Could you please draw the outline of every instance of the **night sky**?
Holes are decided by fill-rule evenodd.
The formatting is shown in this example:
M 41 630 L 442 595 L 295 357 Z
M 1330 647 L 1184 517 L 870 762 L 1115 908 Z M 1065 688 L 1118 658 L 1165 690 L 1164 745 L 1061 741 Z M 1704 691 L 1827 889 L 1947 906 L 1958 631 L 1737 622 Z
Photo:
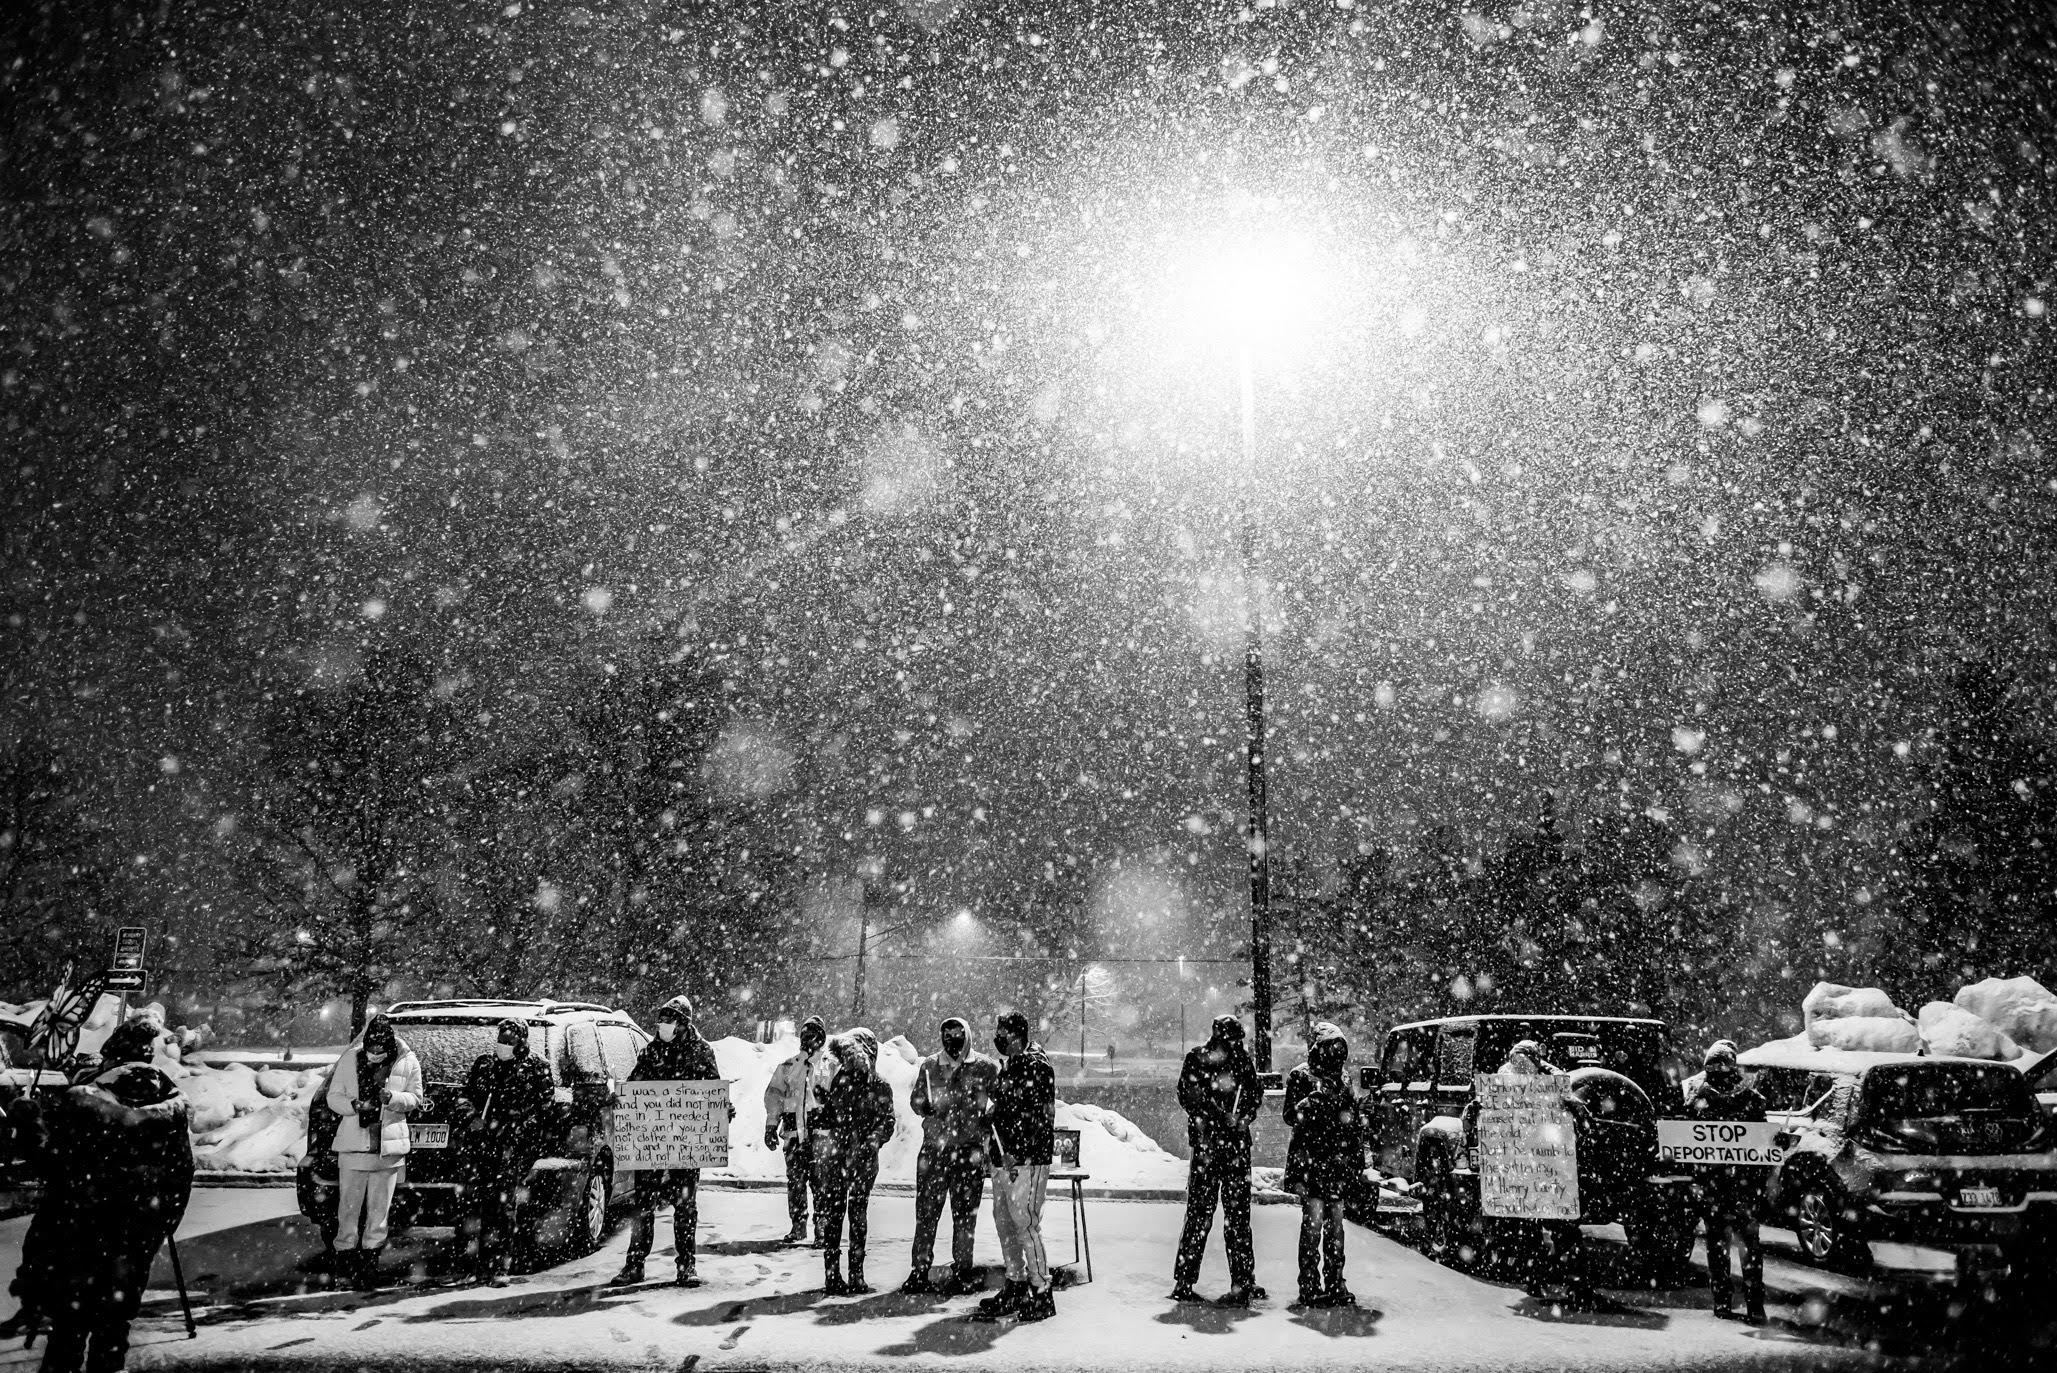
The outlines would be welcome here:
M 347 678 L 373 647 L 405 643 L 430 656 L 486 756 L 536 738 L 606 665 L 682 649 L 724 666 L 748 722 L 709 784 L 770 792 L 809 872 L 884 854 L 938 909 L 1011 901 L 1047 863 L 1151 868 L 1185 895 L 1198 945 L 1232 948 L 1241 877 L 1241 509 L 1254 524 L 1271 671 L 1276 843 L 1312 868 L 1449 825 L 1475 853 L 1532 821 L 1552 788 L 1570 825 L 1609 809 L 1656 814 L 1678 834 L 1674 862 L 1754 908 L 1863 931 L 1895 913 L 1894 828 L 1919 818 L 1958 663 L 1996 665 L 2025 732 L 2048 733 L 2057 487 L 2050 392 L 2057 26 L 2047 5 L 846 4 L 62 3 L 0 18 L 0 431 L 5 437 L 6 728 L 57 743 L 173 926 L 196 940 L 235 906 L 209 838 L 247 799 L 264 693 Z M 1253 354 L 1260 474 L 1240 483 L 1235 352 L 1178 312 L 1191 248 L 1249 237 L 1303 254 L 1299 318 Z

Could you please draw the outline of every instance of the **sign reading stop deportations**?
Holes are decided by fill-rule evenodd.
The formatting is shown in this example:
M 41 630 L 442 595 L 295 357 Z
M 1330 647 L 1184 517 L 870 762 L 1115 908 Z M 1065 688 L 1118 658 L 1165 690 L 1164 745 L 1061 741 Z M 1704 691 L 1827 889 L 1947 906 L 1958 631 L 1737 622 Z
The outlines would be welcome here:
M 1745 1122 L 1663 1120 L 1657 1121 L 1659 1157 L 1678 1164 L 1776 1166 L 1784 1153 L 1775 1139 L 1779 1128 L 1771 1123 Z
M 723 1080 L 705 1081 L 644 1081 L 624 1083 L 619 1088 L 615 1119 L 618 1168 L 632 1170 L 727 1167 L 729 1083 Z
M 1474 1079 L 1480 1110 L 1478 1125 L 1480 1210 L 1491 1217 L 1576 1221 L 1581 1213 L 1578 1187 L 1576 1129 L 1563 1100 L 1569 1078 L 1563 1075 L 1479 1075 Z

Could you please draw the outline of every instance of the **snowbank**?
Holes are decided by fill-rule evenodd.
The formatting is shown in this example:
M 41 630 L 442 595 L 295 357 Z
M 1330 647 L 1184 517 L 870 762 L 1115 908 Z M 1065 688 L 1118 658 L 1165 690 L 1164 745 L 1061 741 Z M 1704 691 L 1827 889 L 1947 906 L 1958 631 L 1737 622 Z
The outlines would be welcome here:
M 1817 982 L 1803 1000 L 1803 1026 L 1810 1030 L 1820 1021 L 1851 1019 L 1910 1019 L 1892 1001 L 1888 994 L 1877 988 L 1855 988 L 1827 982 Z
M 1895 1053 L 1918 1053 L 1921 1046 L 1921 1034 L 1916 1024 L 1902 1018 L 1879 1016 L 1856 1016 L 1816 1021 L 1804 1032 L 1808 1042 L 1817 1048 L 1828 1049 Z
M 1100 1106 L 1058 1102 L 1057 1127 L 1081 1131 L 1081 1167 L 1096 1184 L 1143 1187 L 1184 1187 L 1187 1163 L 1168 1152 L 1124 1116 Z M 764 1092 L 774 1068 L 799 1051 L 797 1039 L 786 1038 L 767 1045 L 727 1037 L 713 1044 L 722 1075 L 732 1081 L 731 1098 L 738 1112 L 731 1127 L 730 1166 L 707 1172 L 709 1178 L 784 1179 L 783 1155 L 764 1147 Z M 897 1036 L 881 1045 L 879 1071 L 894 1093 L 896 1130 L 881 1153 L 880 1180 L 912 1183 L 921 1140 L 921 1123 L 909 1100 L 921 1054 L 906 1038 Z
M 2057 1049 L 2057 996 L 2027 976 L 2004 979 L 1991 977 L 1958 990 L 1953 1004 L 1979 1017 L 2020 1046 L 2037 1054 Z
M 196 1165 L 206 1171 L 290 1173 L 304 1154 L 308 1108 L 323 1079 L 321 1070 L 256 1072 L 242 1063 L 222 1066 L 164 1064 L 188 1099 Z
M 1923 1006 L 1919 1016 L 1920 1038 L 1925 1052 L 1932 1055 L 2010 1061 L 2020 1056 L 2021 1050 L 2012 1039 L 1987 1020 L 1954 1003 L 1934 1001 Z

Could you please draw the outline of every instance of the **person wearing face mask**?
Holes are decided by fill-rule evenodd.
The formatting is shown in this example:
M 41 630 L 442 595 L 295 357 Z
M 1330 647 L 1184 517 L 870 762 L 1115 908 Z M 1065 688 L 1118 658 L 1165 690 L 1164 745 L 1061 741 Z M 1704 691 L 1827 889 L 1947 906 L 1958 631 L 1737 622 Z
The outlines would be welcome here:
M 474 1060 L 462 1094 L 472 1113 L 462 1139 L 469 1167 L 469 1200 L 477 1230 L 476 1260 L 480 1276 L 502 1287 L 511 1268 L 512 1233 L 517 1193 L 543 1149 L 547 1117 L 553 1104 L 553 1085 L 547 1068 L 531 1051 L 527 1023 L 511 1018 L 500 1021 L 493 1049 Z
M 408 1117 L 423 1101 L 423 1077 L 418 1057 L 396 1034 L 384 1013 L 372 1013 L 359 1039 L 339 1060 L 327 1094 L 327 1104 L 341 1119 L 334 1142 L 339 1174 L 339 1211 L 335 1246 L 340 1274 L 365 1290 L 377 1285 L 379 1257 L 387 1238 L 391 1206 L 410 1147 Z
M 1574 1306 L 1592 1306 L 1600 1302 L 1586 1275 L 1582 1228 L 1573 1220 L 1500 1219 L 1495 1222 L 1496 1229 L 1516 1253 L 1516 1267 L 1523 1277 L 1524 1290 L 1537 1300 L 1563 1301 Z M 1564 1071 L 1546 1059 L 1541 1045 L 1533 1039 L 1523 1039 L 1514 1045 L 1497 1071 L 1502 1076 L 1556 1075 Z M 1464 1138 L 1475 1141 L 1480 1106 L 1475 1095 L 1464 1108 Z M 1576 1123 L 1588 1117 L 1587 1108 L 1567 1091 L 1562 1097 L 1562 1106 Z M 1561 1298 L 1552 1291 L 1553 1286 L 1562 1290 Z
M 921 1060 L 910 1094 L 911 1109 L 922 1118 L 923 1140 L 916 1167 L 916 1216 L 910 1275 L 900 1290 L 908 1294 L 935 1291 L 930 1274 L 940 1220 L 946 1201 L 952 1213 L 952 1275 L 943 1289 L 950 1296 L 976 1290 L 981 1284 L 973 1263 L 975 1227 L 984 1192 L 986 1115 L 990 1088 L 999 1065 L 971 1048 L 969 1024 L 953 1016 L 940 1025 L 940 1051 Z
M 776 1067 L 765 1091 L 765 1148 L 782 1150 L 786 1174 L 790 1228 L 784 1242 L 798 1244 L 808 1240 L 809 1201 L 815 1166 L 810 1136 L 816 1089 L 825 1089 L 835 1072 L 835 1061 L 825 1050 L 828 1037 L 824 1022 L 819 1016 L 808 1016 L 799 1029 L 800 1052 Z M 820 1242 L 818 1215 L 815 1223 L 816 1243 Z
M 1740 1250 L 1745 1296 L 1745 1321 L 1757 1326 L 1766 1322 L 1760 1216 L 1764 1185 L 1761 1170 L 1746 1166 L 1702 1164 L 1695 1169 L 1695 1193 L 1705 1224 L 1707 1257 L 1716 1317 L 1735 1320 L 1730 1253 L 1732 1244 Z M 1709 1047 L 1703 1058 L 1703 1072 L 1687 1098 L 1686 1115 L 1696 1121 L 1763 1123 L 1767 1116 L 1764 1099 L 1741 1073 L 1734 1043 L 1722 1039 Z
M 995 1163 L 993 1213 L 1006 1265 L 1006 1279 L 1000 1292 L 980 1302 L 970 1319 L 991 1322 L 1013 1313 L 1023 1324 L 1055 1316 L 1054 1296 L 1041 1227 L 1041 1215 L 1054 1154 L 1055 1072 L 1044 1051 L 1030 1040 L 1028 1020 L 1016 1011 L 998 1017 L 994 1042 L 1003 1062 L 990 1090 L 990 1155 Z
M 696 1271 L 697 1191 L 699 1168 L 637 1171 L 634 1198 L 634 1215 L 626 1263 L 609 1285 L 624 1286 L 645 1282 L 645 1264 L 655 1240 L 657 1207 L 668 1203 L 674 1206 L 675 1283 L 683 1288 L 700 1286 Z M 681 994 L 660 1005 L 655 1016 L 656 1037 L 643 1048 L 628 1081 L 716 1081 L 721 1077 L 713 1049 L 694 1024 L 692 1002 Z M 735 1113 L 733 1103 L 727 1109 L 731 1121 Z
M 892 1091 L 876 1070 L 878 1043 L 872 1031 L 861 1027 L 833 1037 L 828 1047 L 838 1063 L 838 1072 L 818 1098 L 813 1123 L 827 1295 L 864 1294 L 873 1291 L 864 1278 L 869 1198 L 877 1177 L 879 1151 L 891 1137 L 895 1126 Z M 848 1279 L 843 1277 L 841 1248 L 846 1216 L 848 1223 Z
M 43 1118 L 45 1192 L 32 1223 L 36 1243 L 26 1246 L 14 1286 L 33 1322 L 49 1327 L 42 1368 L 47 1373 L 115 1373 L 124 1366 L 131 1323 L 137 1313 L 155 1254 L 176 1228 L 188 1204 L 194 1173 L 188 1103 L 167 1074 L 150 1061 L 163 1030 L 151 1022 L 132 1021 L 114 1030 L 103 1046 L 100 1061 L 51 1102 Z

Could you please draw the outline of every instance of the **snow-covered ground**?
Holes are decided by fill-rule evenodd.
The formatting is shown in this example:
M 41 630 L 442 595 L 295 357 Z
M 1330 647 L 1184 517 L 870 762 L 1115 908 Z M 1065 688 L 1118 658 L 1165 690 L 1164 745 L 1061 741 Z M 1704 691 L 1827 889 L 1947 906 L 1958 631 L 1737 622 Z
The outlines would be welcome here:
M 913 1211 L 907 1197 L 876 1197 L 871 1208 L 870 1277 L 883 1290 L 866 1298 L 825 1299 L 818 1252 L 777 1245 L 787 1223 L 781 1194 L 710 1189 L 701 1196 L 700 1289 L 670 1287 L 670 1222 L 661 1222 L 652 1285 L 617 1293 L 600 1286 L 620 1265 L 627 1237 L 619 1226 L 599 1252 L 522 1278 L 503 1291 L 456 1282 L 446 1231 L 404 1232 L 386 1254 L 388 1271 L 414 1285 L 370 1295 L 327 1291 L 309 1269 L 320 1242 L 282 1189 L 201 1190 L 179 1234 L 185 1271 L 199 1305 L 200 1338 L 188 1342 L 178 1326 L 169 1265 L 159 1259 L 130 1364 L 133 1369 L 356 1369 L 375 1368 L 720 1370 L 946 1368 L 972 1373 L 1091 1369 L 1209 1371 L 1393 1368 L 1433 1370 L 1959 1369 L 1987 1373 L 2052 1366 L 2057 1353 L 2047 1314 L 2011 1307 L 1967 1313 L 1908 1289 L 1804 1267 L 1792 1261 L 1790 1237 L 1775 1235 L 1767 1269 L 1772 1325 L 1758 1331 L 1711 1317 L 1708 1289 L 1636 1290 L 1616 1232 L 1594 1232 L 1595 1272 L 1611 1300 L 1595 1312 L 1560 1311 L 1502 1283 L 1454 1272 L 1389 1237 L 1349 1227 L 1347 1272 L 1360 1309 L 1289 1313 L 1297 1212 L 1264 1206 L 1254 1216 L 1258 1275 L 1272 1294 L 1247 1312 L 1175 1306 L 1165 1299 L 1181 1215 L 1177 1203 L 1089 1203 L 1094 1280 L 1059 1292 L 1057 1318 L 1040 1326 L 980 1325 L 963 1320 L 971 1300 L 901 1296 Z M 1072 1259 L 1069 1208 L 1054 1198 L 1044 1214 L 1053 1263 Z M 0 1285 L 9 1278 L 25 1222 L 0 1222 Z M 1218 1232 L 1202 1266 L 1200 1289 L 1218 1293 L 1227 1277 Z M 975 1255 L 989 1266 L 1000 1256 L 989 1213 L 980 1216 Z M 0 1350 L 0 1369 L 30 1368 L 42 1351 Z

